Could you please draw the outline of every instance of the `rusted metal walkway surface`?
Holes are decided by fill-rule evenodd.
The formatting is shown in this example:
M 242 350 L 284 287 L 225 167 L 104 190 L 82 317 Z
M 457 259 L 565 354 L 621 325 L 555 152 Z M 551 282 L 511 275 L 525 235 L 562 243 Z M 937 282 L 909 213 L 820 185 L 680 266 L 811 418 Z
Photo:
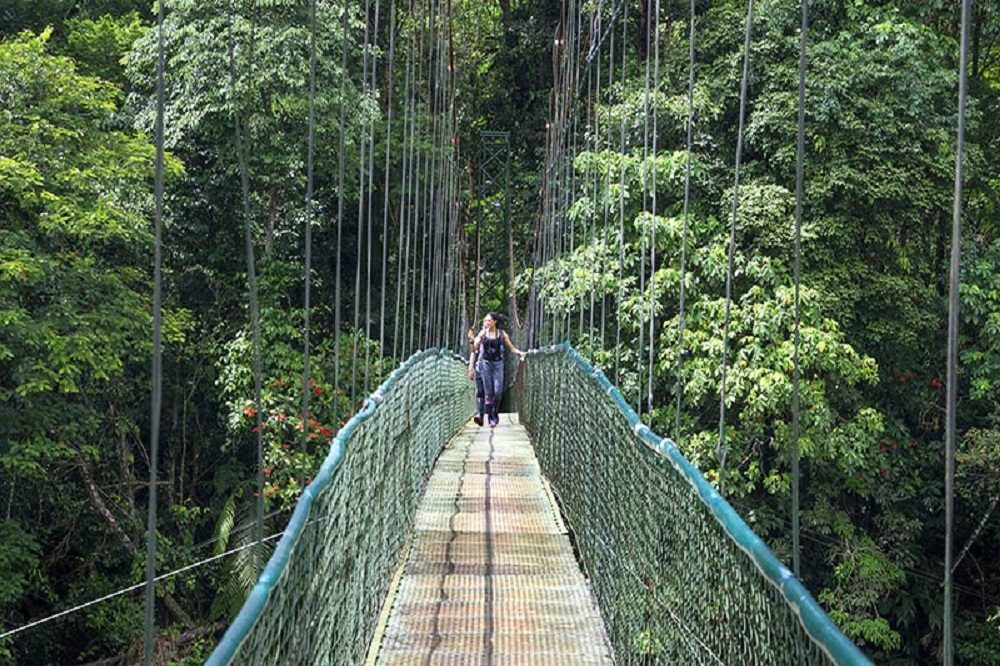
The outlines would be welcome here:
M 377 664 L 391 665 L 525 665 L 612 664 L 608 640 L 594 598 L 577 562 L 556 505 L 541 473 L 527 434 L 514 414 L 504 414 L 496 430 L 469 424 L 448 445 L 437 461 L 415 519 L 414 534 L 402 577 L 390 595 L 388 620 L 377 645 Z

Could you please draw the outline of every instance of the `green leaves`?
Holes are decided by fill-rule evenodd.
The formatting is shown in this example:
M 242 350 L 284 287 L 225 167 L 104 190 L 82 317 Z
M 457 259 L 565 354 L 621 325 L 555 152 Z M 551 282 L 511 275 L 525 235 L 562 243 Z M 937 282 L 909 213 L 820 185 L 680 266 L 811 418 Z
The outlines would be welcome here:
M 28 579 L 40 563 L 41 548 L 37 541 L 16 522 L 9 520 L 0 520 L 0 606 L 9 605 L 17 601 L 28 588 Z

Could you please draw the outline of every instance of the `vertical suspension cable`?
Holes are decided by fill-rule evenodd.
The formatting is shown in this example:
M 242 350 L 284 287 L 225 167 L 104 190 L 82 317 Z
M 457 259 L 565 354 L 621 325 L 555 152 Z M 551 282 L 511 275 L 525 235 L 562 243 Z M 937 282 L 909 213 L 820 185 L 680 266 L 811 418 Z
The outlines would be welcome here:
M 388 65 L 387 76 L 387 115 L 385 145 L 384 183 L 382 245 L 382 264 L 381 277 L 379 331 L 379 363 L 384 359 L 386 346 L 385 335 L 386 292 L 387 286 L 389 232 L 390 186 L 390 171 L 391 137 L 393 114 L 394 70 L 396 17 L 396 0 L 391 0 L 389 9 L 390 17 Z
M 264 479 L 263 474 L 263 446 L 262 379 L 259 304 L 259 291 L 255 263 L 255 255 L 251 224 L 252 217 L 250 195 L 249 171 L 247 153 L 244 145 L 241 114 L 238 110 L 234 117 L 235 136 L 241 183 L 245 255 L 247 270 L 250 312 L 249 316 L 252 330 L 256 451 L 256 507 L 257 511 L 256 532 L 255 567 L 258 572 L 262 570 L 263 564 Z M 255 17 L 251 15 L 249 44 L 250 44 L 249 66 L 252 81 L 254 60 L 253 49 L 255 42 Z M 237 82 L 235 55 L 235 42 L 230 42 L 230 73 L 234 90 Z M 254 2 L 250 6 L 254 10 Z
M 445 290 L 448 304 L 445 345 L 455 343 L 454 350 L 462 350 L 461 335 L 462 326 L 460 321 L 465 311 L 462 297 L 454 298 L 456 283 L 460 284 L 460 268 L 463 263 L 464 240 L 460 222 L 460 203 L 458 189 L 460 154 L 460 144 L 458 140 L 457 103 L 457 75 L 454 48 L 454 29 L 452 0 L 446 0 L 447 20 L 447 49 L 449 96 L 447 146 L 450 146 L 449 161 L 449 182 L 448 195 L 446 200 L 449 217 L 449 233 L 446 245 L 449 257 L 448 268 L 448 279 Z M 464 289 L 457 292 L 464 296 Z
M 625 171 L 627 162 L 626 149 L 625 111 L 620 114 L 619 130 L 620 134 L 619 151 L 621 158 L 621 164 L 619 178 L 618 245 L 619 254 L 618 269 L 618 287 L 616 301 L 617 309 L 621 309 L 624 296 L 625 253 L 624 214 Z M 628 11 L 629 3 L 625 2 L 624 13 L 622 22 L 621 55 L 621 100 L 624 108 L 627 101 L 626 84 L 627 86 L 626 69 Z M 616 385 L 620 385 L 621 327 L 621 316 L 616 316 L 615 347 L 615 362 L 614 373 Z
M 144 623 L 144 663 L 148 666 L 152 664 L 155 633 L 155 589 L 156 565 L 157 497 L 159 441 L 162 397 L 162 230 L 164 191 L 164 82 L 165 54 L 163 34 L 164 22 L 164 0 L 158 1 L 157 37 L 155 148 L 155 159 L 154 282 L 153 313 L 153 342 L 151 376 L 150 467 L 147 519 L 146 568 Z
M 411 55 L 416 44 L 416 56 L 411 63 L 411 72 L 412 80 L 409 103 L 411 116 L 409 132 L 410 138 L 408 151 L 407 196 L 406 202 L 408 223 L 407 247 L 404 253 L 404 271 L 405 280 L 403 292 L 404 327 L 402 336 L 406 339 L 402 346 L 405 351 L 403 357 L 413 351 L 413 343 L 415 302 L 411 299 L 416 287 L 416 281 L 412 271 L 416 268 L 417 231 L 419 221 L 415 202 L 417 198 L 416 188 L 419 165 L 419 156 L 415 150 L 417 134 L 418 109 L 417 90 L 420 78 L 420 59 L 422 55 L 422 41 L 416 22 L 411 19 L 410 51 Z M 416 16 L 413 0 L 410 1 L 410 16 Z
M 445 301 L 445 268 L 447 259 L 448 219 L 445 207 L 448 183 L 448 161 L 443 148 L 448 128 L 447 118 L 441 120 L 441 110 L 446 106 L 447 88 L 444 60 L 445 50 L 443 43 L 443 20 L 437 20 L 435 34 L 437 45 L 437 54 L 435 97 L 435 109 L 438 120 L 438 131 L 434 138 L 433 147 L 438 165 L 438 180 L 436 185 L 433 211 L 437 224 L 434 267 L 434 332 L 432 343 L 434 347 L 441 347 L 444 343 L 445 315 L 447 309 Z M 441 11 L 443 1 L 437 4 L 435 19 Z
M 307 144 L 307 179 L 306 192 L 305 249 L 303 323 L 303 366 L 301 418 L 303 424 L 307 423 L 309 413 L 310 347 L 311 286 L 313 204 L 314 186 L 314 144 L 315 122 L 316 59 L 316 21 L 317 0 L 310 2 L 310 61 L 309 84 Z M 303 450 L 308 451 L 310 444 L 308 428 L 302 427 Z
M 346 166 L 345 162 L 346 142 L 345 130 L 346 122 L 346 93 L 348 26 L 348 7 L 345 3 L 342 7 L 341 61 L 339 95 L 338 183 L 337 224 L 335 262 L 335 287 L 334 330 L 335 342 L 334 377 L 335 391 L 340 391 L 341 348 L 341 289 L 343 225 L 344 221 L 345 185 Z M 339 392 L 338 399 L 334 400 L 334 415 L 335 422 L 339 417 Z
M 601 97 L 601 58 L 602 54 L 598 45 L 596 62 L 595 91 L 592 116 L 593 120 L 593 159 L 594 165 L 593 174 L 594 210 L 593 220 L 588 215 L 588 223 L 587 242 L 590 249 L 596 247 L 597 211 L 597 198 L 600 190 L 599 179 L 599 172 L 596 164 L 600 146 L 599 140 L 600 134 L 600 112 L 599 108 Z M 589 271 L 590 289 L 588 346 L 592 351 L 594 347 L 595 325 L 595 290 L 594 271 Z M 601 33 L 600 25 L 602 16 L 599 8 L 597 17 L 598 25 L 597 34 Z
M 352 413 L 356 410 L 358 402 L 357 389 L 358 359 L 358 344 L 361 343 L 359 322 L 361 294 L 361 265 L 360 248 L 362 243 L 365 206 L 367 151 L 367 137 L 369 118 L 363 118 L 359 139 L 358 192 L 358 207 L 356 221 L 356 247 L 359 251 L 356 255 L 355 279 L 353 307 L 351 400 Z M 370 0 L 365 0 L 365 24 L 363 54 L 362 94 L 368 96 L 368 80 L 370 29 Z
M 950 257 L 947 369 L 945 472 L 945 500 L 946 510 L 943 649 L 945 666 L 951 666 L 954 662 L 953 632 L 954 618 L 953 579 L 954 481 L 955 461 L 955 445 L 957 425 L 958 335 L 960 307 L 959 293 L 961 261 L 961 229 L 963 182 L 963 168 L 969 39 L 969 23 L 971 11 L 971 0 L 962 0 L 961 24 L 956 159 L 951 248 Z
M 650 19 L 652 0 L 646 0 L 645 25 L 645 35 L 646 39 L 643 108 L 643 154 L 641 174 L 642 182 L 642 211 L 647 213 L 649 173 L 649 116 L 651 29 Z M 644 368 L 643 359 L 645 322 L 640 308 L 638 330 L 639 328 L 637 362 L 638 377 L 636 405 L 636 412 L 641 415 L 643 411 Z M 640 270 L 640 294 L 645 293 L 646 283 L 646 247 L 647 235 L 645 230 L 640 229 L 640 252 L 639 256 Z
M 432 230 L 431 226 L 432 222 L 429 218 L 427 200 L 429 196 L 430 179 L 426 172 L 430 171 L 432 158 L 431 152 L 424 153 L 422 160 L 424 165 L 423 182 L 419 183 L 417 209 L 421 222 L 421 258 L 418 267 L 420 271 L 420 287 L 416 302 L 419 308 L 414 310 L 419 313 L 417 319 L 417 332 L 419 336 L 418 345 L 426 347 L 428 343 L 429 328 L 427 324 L 426 310 L 427 302 L 427 264 L 429 252 L 429 235 Z M 421 35 L 427 41 L 428 55 L 427 81 L 428 86 L 432 76 L 431 61 L 434 46 L 430 43 L 431 35 L 429 26 L 425 34 L 425 26 L 421 20 Z M 427 93 L 426 108 L 428 116 L 432 115 L 431 95 L 428 89 Z M 428 1 L 427 10 L 427 21 L 429 25 L 432 8 Z M 433 125 L 431 121 L 431 135 L 433 135 Z M 421 59 L 421 67 L 425 63 Z
M 724 494 L 727 447 L 725 435 L 725 408 L 729 330 L 731 314 L 733 269 L 736 239 L 736 226 L 738 211 L 740 170 L 742 155 L 743 138 L 748 81 L 751 35 L 753 12 L 753 0 L 748 0 L 748 7 L 745 32 L 743 66 L 740 97 L 737 142 L 734 175 L 734 187 L 727 264 L 726 295 L 723 335 L 722 366 L 720 393 L 719 442 L 717 454 L 719 458 L 719 486 L 720 494 Z
M 611 177 L 612 167 L 610 160 L 612 132 L 612 88 L 614 81 L 615 45 L 615 34 L 612 24 L 609 28 L 610 36 L 608 66 L 606 125 L 605 155 L 608 159 L 603 198 L 603 213 L 602 242 L 606 241 L 609 222 L 610 210 Z M 605 349 L 606 343 L 606 320 L 607 298 L 602 289 L 601 304 L 601 350 Z M 606 273 L 604 254 L 602 251 L 600 269 L 602 274 Z M 624 41 L 621 47 L 624 51 Z
M 432 347 L 436 332 L 437 235 L 438 231 L 438 218 L 436 214 L 438 166 L 437 141 L 439 129 L 439 118 L 436 112 L 438 99 L 439 73 L 436 55 L 439 47 L 436 31 L 437 0 L 430 0 L 428 19 L 428 110 L 431 124 L 428 139 L 428 159 L 429 179 L 426 185 L 426 195 L 424 201 L 424 214 L 427 221 L 427 253 L 424 266 L 427 276 L 423 300 L 426 304 L 424 321 L 425 321 L 424 347 Z
M 412 250 L 407 253 L 407 264 L 412 259 L 409 290 L 405 300 L 408 304 L 409 317 L 407 353 L 412 353 L 415 349 L 418 330 L 417 317 L 418 272 L 419 268 L 418 257 L 422 239 L 422 219 L 420 215 L 421 174 L 422 156 L 416 149 L 416 143 L 421 129 L 418 122 L 420 118 L 420 102 L 418 92 L 422 82 L 423 48 L 423 0 L 418 4 L 419 18 L 414 27 L 417 50 L 413 88 L 413 101 L 412 105 L 413 119 L 411 131 L 410 156 L 411 165 L 410 182 L 410 200 L 408 204 L 410 209 Z
M 426 214 L 429 223 L 428 232 L 428 257 L 424 268 L 429 272 L 425 296 L 427 307 L 425 346 L 430 347 L 436 345 L 437 327 L 437 290 L 438 274 L 437 267 L 440 227 L 440 219 L 437 214 L 440 160 L 437 147 L 440 128 L 440 118 L 437 112 L 440 86 L 440 69 L 439 64 L 440 42 L 437 31 L 437 20 L 438 4 L 436 0 L 431 0 L 429 19 L 430 59 L 428 65 L 428 74 L 433 84 L 429 89 L 429 112 L 432 117 L 432 127 L 429 144 L 430 179 L 427 187 Z
M 589 146 L 590 137 L 593 127 L 592 115 L 593 105 L 593 71 L 588 62 L 587 73 L 587 97 L 586 108 L 585 141 Z M 577 336 L 578 340 L 583 338 L 584 310 L 584 297 L 582 293 L 579 298 Z M 592 168 L 593 159 L 587 161 L 589 162 L 584 174 L 584 184 L 581 189 L 585 192 L 589 189 L 590 172 Z M 580 245 L 586 248 L 586 226 L 587 222 L 585 220 L 585 227 L 581 230 L 580 237 Z M 594 32 L 593 25 L 593 17 L 591 20 L 590 32 L 592 41 Z
M 799 361 L 800 341 L 800 292 L 801 270 L 801 230 L 803 213 L 804 185 L 804 135 L 805 113 L 805 82 L 807 58 L 808 18 L 808 0 L 801 0 L 800 54 L 799 63 L 796 169 L 795 242 L 794 271 L 794 334 L 793 357 L 793 404 L 792 408 L 793 436 L 791 455 L 792 489 L 792 538 L 793 572 L 796 577 L 800 577 L 800 451 L 799 446 L 800 424 L 800 365 Z
M 689 223 L 689 212 L 691 181 L 694 113 L 695 47 L 696 14 L 695 9 L 696 0 L 690 0 L 688 96 L 688 112 L 686 134 L 685 177 L 682 221 L 682 228 L 679 291 L 679 320 L 676 359 L 676 398 L 674 436 L 675 442 L 679 445 L 681 441 L 681 421 L 684 386 L 683 374 L 684 336 L 685 331 L 687 239 Z
M 413 52 L 413 44 L 411 41 L 406 50 L 406 73 L 404 77 L 403 92 L 403 121 L 402 125 L 403 145 L 401 150 L 402 164 L 400 171 L 399 217 L 399 235 L 396 240 L 396 305 L 392 322 L 392 356 L 397 362 L 401 360 L 399 354 L 399 326 L 400 308 L 402 307 L 403 283 L 406 273 L 404 269 L 404 256 L 408 250 L 406 230 L 407 212 L 406 199 L 407 195 L 406 182 L 409 161 L 407 157 L 407 142 L 409 130 L 410 100 L 410 81 Z M 413 1 L 410 0 L 410 13 L 413 14 Z M 387 184 L 386 190 L 390 189 Z
M 367 396 L 370 391 L 370 384 L 372 372 L 371 359 L 371 311 L 373 227 L 374 162 L 375 144 L 375 122 L 373 118 L 369 126 L 368 171 L 367 180 L 368 184 L 366 214 L 367 237 L 366 282 L 364 337 L 365 347 L 365 373 L 363 394 Z M 378 56 L 377 51 L 371 55 L 371 94 L 377 98 L 377 66 Z M 372 42 L 377 44 L 379 34 L 380 12 L 380 0 L 375 0 L 375 18 L 372 36 Z
M 658 103 L 660 82 L 659 61 L 659 40 L 660 0 L 655 0 L 655 16 L 653 33 L 654 51 L 653 112 L 652 156 L 653 169 L 652 173 L 651 224 L 649 300 L 649 347 L 647 381 L 647 406 L 651 420 L 652 416 L 654 399 L 653 395 L 655 344 L 656 261 L 657 223 L 657 189 Z

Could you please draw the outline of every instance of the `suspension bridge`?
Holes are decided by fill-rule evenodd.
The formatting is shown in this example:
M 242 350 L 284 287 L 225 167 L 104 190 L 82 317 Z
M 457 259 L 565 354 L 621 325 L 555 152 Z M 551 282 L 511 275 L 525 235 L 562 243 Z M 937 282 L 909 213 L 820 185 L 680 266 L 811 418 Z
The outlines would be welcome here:
M 567 344 L 532 352 L 518 370 L 513 389 L 518 408 L 493 431 L 468 422 L 475 396 L 463 362 L 444 350 L 419 352 L 394 372 L 336 437 L 321 473 L 305 492 L 269 564 L 208 664 L 436 664 L 871 663 L 837 628 L 798 581 L 670 441 L 651 433 L 608 379 Z
M 384 184 L 375 180 L 376 127 L 366 120 L 360 137 L 356 237 L 368 253 L 354 262 L 353 330 L 365 330 L 396 358 L 411 352 L 339 430 L 319 471 L 304 490 L 259 579 L 207 662 L 212 666 L 232 664 L 868 664 L 868 658 L 831 620 L 799 579 L 798 364 L 807 1 L 802 2 L 796 179 L 794 444 L 791 453 L 793 563 L 782 563 L 725 499 L 728 346 L 754 4 L 747 2 L 719 368 L 719 478 L 713 485 L 684 457 L 678 444 L 642 423 L 657 407 L 653 388 L 660 333 L 656 327 L 657 224 L 650 224 L 637 281 L 647 293 L 636 353 L 640 360 L 638 396 L 627 396 L 566 340 L 575 329 L 622 346 L 607 299 L 596 295 L 597 266 L 589 295 L 580 297 L 578 321 L 550 305 L 531 282 L 522 319 L 514 279 L 499 264 L 480 277 L 482 238 L 511 234 L 506 193 L 499 216 L 486 210 L 476 221 L 475 285 L 465 282 L 470 243 L 458 203 L 461 174 L 455 107 L 454 59 L 450 49 L 450 3 L 430 1 L 408 8 L 419 28 L 406 46 L 403 101 L 387 99 Z M 593 172 L 578 178 L 575 158 L 584 150 L 627 149 L 624 121 L 601 115 L 599 103 L 625 82 L 629 17 L 635 1 L 588 3 L 565 0 L 553 47 L 553 84 L 537 227 L 530 262 L 535 270 L 602 234 L 624 246 L 625 167 L 614 198 L 610 170 L 603 185 Z M 480 288 L 507 300 L 529 356 L 523 362 L 507 358 L 508 410 L 494 430 L 471 423 L 476 394 L 463 351 L 465 333 L 480 315 Z M 149 536 L 147 548 L 146 657 L 151 660 L 155 601 L 157 444 L 160 418 L 160 231 L 163 213 L 164 56 L 161 1 L 157 97 L 156 272 Z M 642 0 L 645 25 L 644 143 L 630 147 L 642 156 L 643 211 L 654 218 L 664 210 L 656 196 L 660 69 L 660 1 Z M 305 236 L 303 417 L 309 414 L 310 336 L 317 2 L 310 3 L 310 83 Z M 690 2 L 690 43 L 676 363 L 678 372 L 685 356 L 685 280 L 695 98 L 696 2 Z M 259 315 L 245 129 L 236 115 L 235 130 L 242 194 L 256 406 L 262 403 Z M 952 326 L 949 337 L 948 474 L 953 474 L 957 287 L 967 21 L 964 17 L 952 274 Z M 336 262 L 336 348 L 340 349 L 345 173 L 345 107 L 341 103 Z M 485 132 L 482 139 L 489 152 L 477 177 L 482 193 L 510 179 L 505 132 Z M 365 1 L 363 89 L 376 91 L 379 55 L 369 49 L 380 33 L 380 3 Z M 950 664 L 951 600 L 951 488 L 949 484 L 945 601 L 945 661 Z M 264 541 L 262 410 L 256 409 L 258 543 Z M 586 190 L 598 201 L 580 236 L 567 208 Z M 390 228 L 390 148 L 398 158 L 398 228 Z M 397 0 L 390 0 L 387 71 L 390 80 L 397 47 Z M 373 193 L 380 185 L 384 196 L 381 244 L 373 222 Z M 369 366 L 368 350 L 351 358 L 352 395 L 372 388 L 355 386 L 360 363 Z M 402 116 L 403 146 L 389 146 L 394 111 Z M 346 72 L 349 17 L 344 11 L 341 69 Z M 675 438 L 681 433 L 682 386 L 677 382 Z M 624 256 L 601 268 L 624 276 Z M 395 306 L 392 300 L 390 249 L 396 260 Z M 382 280 L 374 307 L 372 268 Z M 234 54 L 229 63 L 235 82 L 238 63 Z M 335 385 L 342 370 L 338 352 Z

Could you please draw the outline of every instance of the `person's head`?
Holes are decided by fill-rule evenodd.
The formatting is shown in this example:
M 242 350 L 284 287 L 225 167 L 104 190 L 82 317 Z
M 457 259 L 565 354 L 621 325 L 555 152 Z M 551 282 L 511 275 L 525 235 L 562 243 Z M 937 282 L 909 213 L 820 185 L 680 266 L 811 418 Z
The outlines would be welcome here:
M 485 317 L 483 321 L 484 328 L 488 330 L 493 331 L 502 328 L 503 316 L 496 312 L 490 311 Z

